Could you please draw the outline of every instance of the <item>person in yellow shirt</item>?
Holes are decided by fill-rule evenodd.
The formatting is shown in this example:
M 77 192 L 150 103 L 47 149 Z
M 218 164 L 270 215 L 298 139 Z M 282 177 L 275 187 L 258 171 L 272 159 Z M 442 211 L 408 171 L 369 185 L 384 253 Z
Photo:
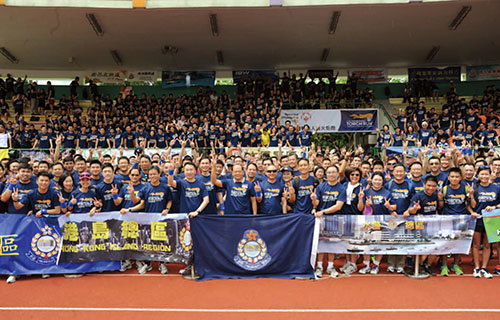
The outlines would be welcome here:
M 262 130 L 260 128 L 262 142 L 262 146 L 266 147 L 269 146 L 270 140 L 270 134 L 271 130 L 267 128 L 267 126 L 264 122 Z

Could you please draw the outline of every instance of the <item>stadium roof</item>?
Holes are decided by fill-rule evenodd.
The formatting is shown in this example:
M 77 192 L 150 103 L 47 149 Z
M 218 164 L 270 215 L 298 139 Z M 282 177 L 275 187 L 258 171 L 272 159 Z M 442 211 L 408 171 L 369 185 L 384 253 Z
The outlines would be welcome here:
M 113 9 L 2 7 L 0 11 L 0 43 L 19 61 L 15 65 L 0 55 L 0 69 L 65 69 L 78 70 L 103 69 L 114 70 L 122 68 L 128 70 L 211 70 L 256 69 L 378 67 L 400 67 L 426 65 L 477 64 L 500 63 L 500 1 L 473 0 L 449 2 L 376 5 L 243 8 L 154 9 Z M 454 31 L 449 26 L 464 6 L 472 6 L 471 10 Z M 89 22 L 88 13 L 93 14 L 102 31 L 102 36 L 98 36 Z M 329 32 L 334 11 L 341 12 L 334 33 Z M 214 36 L 210 18 L 214 14 L 218 33 Z M 115 49 L 123 65 L 117 65 L 111 53 Z M 439 48 L 432 60 L 427 60 L 434 46 Z M 217 58 L 217 51 L 221 51 L 223 65 Z M 323 54 L 327 54 L 325 61 L 321 62 Z

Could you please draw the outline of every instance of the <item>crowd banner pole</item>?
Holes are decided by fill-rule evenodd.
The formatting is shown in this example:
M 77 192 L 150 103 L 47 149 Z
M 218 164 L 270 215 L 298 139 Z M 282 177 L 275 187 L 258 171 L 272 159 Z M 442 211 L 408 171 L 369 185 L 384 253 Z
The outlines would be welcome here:
M 417 255 L 415 257 L 415 263 L 414 273 L 409 272 L 404 274 L 407 276 L 414 279 L 425 279 L 429 277 L 430 275 L 427 273 L 420 273 L 419 271 L 420 261 L 420 257 L 421 256 Z

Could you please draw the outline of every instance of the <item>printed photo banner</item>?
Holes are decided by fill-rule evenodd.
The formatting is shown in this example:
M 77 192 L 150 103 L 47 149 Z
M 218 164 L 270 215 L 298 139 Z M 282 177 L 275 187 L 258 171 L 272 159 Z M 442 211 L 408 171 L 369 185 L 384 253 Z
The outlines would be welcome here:
M 388 73 L 387 69 L 383 68 L 381 69 L 355 69 L 349 70 L 349 75 L 358 79 L 358 83 L 363 84 L 388 83 Z
M 64 274 L 119 270 L 121 267 L 121 262 L 106 261 L 72 264 L 74 263 L 56 263 L 60 254 L 62 245 L 62 233 L 57 222 L 57 217 L 41 218 L 37 218 L 33 215 L 28 216 L 16 214 L 0 214 L 0 274 L 13 275 L 48 274 Z
M 237 70 L 233 71 L 233 79 L 234 83 L 236 83 L 241 80 L 245 81 L 249 78 L 254 81 L 259 78 L 259 77 L 265 81 L 268 79 L 275 81 L 279 79 L 279 78 L 275 71 L 273 70 Z
M 482 212 L 483 220 L 486 231 L 488 237 L 488 241 L 489 243 L 500 242 L 500 209 L 496 209 L 488 212 L 483 210 Z
M 494 80 L 500 80 L 500 65 L 485 65 L 483 66 L 467 66 L 466 73 L 467 77 L 467 81 L 471 81 Z
M 375 131 L 378 127 L 378 109 L 343 109 L 321 110 L 281 110 L 280 119 L 280 124 L 284 126 L 286 121 L 291 121 L 293 126 L 295 124 L 293 119 L 295 118 L 301 127 L 307 124 L 310 126 L 311 131 L 314 131 L 318 125 L 319 127 L 318 132 L 370 132 Z
M 123 215 L 118 212 L 97 213 L 93 218 L 86 214 L 73 214 L 68 217 L 62 216 L 58 219 L 62 232 L 62 253 L 60 257 L 60 262 L 67 262 L 78 263 L 105 260 L 119 261 L 128 259 L 182 263 L 187 264 L 190 260 L 193 252 L 189 222 L 187 214 L 171 214 L 164 216 L 160 214 L 144 213 L 128 213 Z
M 475 228 L 476 219 L 469 215 L 446 216 L 440 215 L 418 216 L 413 215 L 405 219 L 401 217 L 396 218 L 391 215 L 327 215 L 322 218 L 318 253 L 372 254 L 411 255 L 419 255 L 430 254 L 434 255 L 451 254 L 468 254 Z
M 162 71 L 162 88 L 186 87 L 189 86 L 205 86 L 214 87 L 215 83 L 215 79 L 216 71 Z
M 412 83 L 418 79 L 423 80 L 431 81 L 435 83 L 447 83 L 451 81 L 457 82 L 461 81 L 461 70 L 460 66 L 451 66 L 453 67 L 439 68 L 432 67 L 414 68 L 409 68 L 408 71 L 409 78 L 409 82 Z

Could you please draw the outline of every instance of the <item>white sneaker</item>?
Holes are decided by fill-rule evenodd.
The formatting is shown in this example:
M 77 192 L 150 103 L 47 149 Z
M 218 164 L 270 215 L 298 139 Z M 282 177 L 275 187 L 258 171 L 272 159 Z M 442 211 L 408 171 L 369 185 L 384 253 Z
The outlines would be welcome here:
M 393 266 L 388 266 L 387 269 L 388 272 L 393 273 L 395 272 L 395 270 Z
M 492 279 L 493 277 L 491 273 L 490 274 L 486 268 L 482 268 L 480 271 L 480 273 L 484 278 L 488 279 Z
M 318 266 L 315 271 L 315 273 L 316 277 L 321 278 L 323 274 L 323 268 Z
M 370 265 L 365 265 L 364 267 L 359 270 L 360 275 L 361 274 L 365 274 L 369 272 L 370 272 L 371 268 Z
M 481 278 L 481 268 L 475 268 L 473 272 L 473 277 L 477 278 Z
M 159 270 L 161 274 L 167 274 L 168 272 L 168 271 L 167 267 L 165 263 L 160 263 L 159 266 Z
M 14 275 L 10 275 L 7 279 L 6 282 L 9 284 L 14 283 L 17 279 L 18 278 Z
M 336 267 L 328 267 L 326 272 L 332 277 L 338 277 L 339 274 L 335 268 Z
M 41 277 L 42 279 L 46 279 L 50 277 L 50 275 L 48 274 L 42 274 Z
M 355 264 L 351 263 L 350 264 L 345 270 L 344 273 L 349 275 L 357 271 L 357 266 Z
M 67 278 L 78 278 L 83 276 L 83 274 L 65 274 L 64 277 Z
M 132 268 L 132 262 L 131 264 L 130 260 L 125 260 L 121 262 L 121 267 L 120 271 L 123 272 Z
M 152 270 L 152 266 L 150 264 L 144 263 L 143 263 L 141 267 L 138 269 L 138 273 L 141 274 L 141 275 L 146 273 L 147 272 Z
M 379 265 L 374 264 L 370 272 L 370 274 L 375 275 L 379 273 Z
M 400 274 L 404 273 L 404 268 L 400 267 L 399 266 L 396 270 L 396 272 Z
M 349 262 L 346 262 L 343 266 L 338 269 L 342 272 L 346 272 L 345 271 L 349 266 L 350 265 Z

